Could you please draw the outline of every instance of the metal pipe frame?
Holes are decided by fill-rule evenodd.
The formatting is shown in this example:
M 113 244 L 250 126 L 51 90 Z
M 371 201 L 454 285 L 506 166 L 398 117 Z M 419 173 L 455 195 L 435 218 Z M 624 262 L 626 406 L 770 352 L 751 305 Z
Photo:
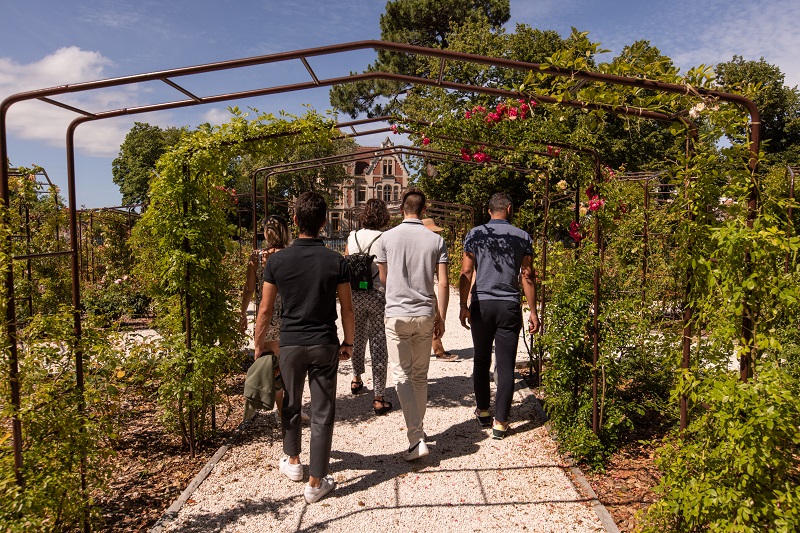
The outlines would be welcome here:
M 447 60 L 505 68 L 520 71 L 534 71 L 552 76 L 574 78 L 580 83 L 593 81 L 702 98 L 714 98 L 743 107 L 750 115 L 750 171 L 754 174 L 757 168 L 761 132 L 760 115 L 755 103 L 743 96 L 719 91 L 645 79 L 567 69 L 553 66 L 375 40 L 369 40 L 219 62 L 88 82 L 69 84 L 19 93 L 7 97 L 0 105 L 0 201 L 9 206 L 9 187 L 7 114 L 11 106 L 17 103 L 35 99 L 82 115 L 71 122 L 66 132 L 67 168 L 72 269 L 73 306 L 75 310 L 75 334 L 80 339 L 81 327 L 78 311 L 80 299 L 75 187 L 74 131 L 81 123 L 116 117 L 302 90 L 368 80 L 388 80 L 407 84 L 439 87 L 450 90 L 506 97 L 519 97 L 519 93 L 502 89 L 444 81 L 444 71 Z M 174 82 L 172 78 L 281 62 L 301 60 L 313 79 L 308 82 L 200 97 Z M 315 74 L 307 59 L 368 49 L 440 58 L 440 71 L 436 79 L 383 72 L 372 72 L 322 79 Z M 187 99 L 106 111 L 92 112 L 77 108 L 51 98 L 60 95 L 139 83 L 158 80 L 182 93 Z M 9 376 L 12 410 L 12 437 L 15 461 L 15 475 L 19 485 L 23 487 L 21 445 L 20 398 L 13 268 L 8 268 L 5 280 L 7 291 L 6 333 L 9 341 Z M 678 121 L 686 123 L 680 113 L 671 115 L 644 109 L 572 100 L 562 100 L 542 95 L 528 95 L 538 102 L 586 110 L 600 110 L 610 113 L 664 121 Z M 742 354 L 740 364 L 743 380 L 749 376 L 752 357 L 752 320 L 746 301 L 742 322 L 744 341 L 750 348 Z M 756 213 L 757 192 L 754 184 L 749 194 L 747 226 L 752 228 Z M 83 353 L 76 351 L 76 379 L 78 390 L 83 391 Z M 11 242 L 7 238 L 4 245 L 10 253 Z M 750 258 L 748 253 L 744 259 L 748 265 Z M 86 482 L 82 470 L 82 486 Z

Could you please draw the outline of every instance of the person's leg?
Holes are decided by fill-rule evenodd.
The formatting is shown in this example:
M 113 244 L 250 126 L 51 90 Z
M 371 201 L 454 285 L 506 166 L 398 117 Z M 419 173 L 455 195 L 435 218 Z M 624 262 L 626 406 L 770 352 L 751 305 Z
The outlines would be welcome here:
M 415 326 L 411 341 L 412 346 L 411 377 L 417 413 L 419 420 L 416 428 L 409 427 L 409 440 L 412 444 L 424 438 L 424 418 L 426 411 L 428 395 L 428 373 L 430 362 L 430 356 L 428 352 L 433 334 L 434 317 L 413 317 L 413 321 Z
M 473 302 L 470 309 L 470 322 L 474 348 L 473 369 L 473 383 L 477 410 L 482 411 L 489 411 L 491 402 L 490 385 L 490 371 L 492 355 L 492 346 L 496 327 L 490 313 L 488 300 L 483 302 Z
M 352 295 L 354 312 L 355 326 L 353 346 L 353 352 L 351 361 L 353 372 L 353 382 L 362 382 L 361 376 L 365 371 L 365 352 L 369 331 L 370 301 L 367 296 L 367 292 L 361 291 L 354 291 Z
M 339 345 L 308 346 L 308 372 L 311 397 L 311 430 L 310 445 L 309 486 L 318 487 L 321 479 L 328 474 L 330 459 L 334 420 L 338 364 Z
M 386 319 L 385 326 L 390 371 L 395 384 L 396 393 L 402 409 L 407 428 L 407 436 L 411 444 L 418 442 L 423 436 L 421 424 L 421 418 L 418 411 L 412 380 L 412 334 L 415 328 L 409 317 L 392 317 Z
M 497 387 L 495 402 L 495 420 L 503 425 L 507 424 L 509 414 L 513 398 L 515 364 L 520 332 L 522 325 L 522 315 L 520 305 L 514 302 L 496 301 L 491 303 L 496 308 L 495 313 L 497 328 L 495 335 L 495 368 Z
M 383 323 L 384 319 L 385 300 L 385 296 L 381 291 L 370 291 L 369 318 L 368 316 L 369 339 L 373 379 L 374 397 L 377 400 L 383 400 L 385 392 L 388 358 L 385 327 Z
M 445 352 L 441 338 L 437 339 L 438 338 L 433 338 L 431 347 L 432 353 L 438 356 L 444 354 Z
M 280 366 L 284 389 L 283 407 L 281 415 L 284 453 L 289 456 L 291 464 L 298 464 L 301 447 L 301 417 L 302 397 L 307 369 L 306 352 L 306 347 L 300 346 L 284 346 L 280 358 Z

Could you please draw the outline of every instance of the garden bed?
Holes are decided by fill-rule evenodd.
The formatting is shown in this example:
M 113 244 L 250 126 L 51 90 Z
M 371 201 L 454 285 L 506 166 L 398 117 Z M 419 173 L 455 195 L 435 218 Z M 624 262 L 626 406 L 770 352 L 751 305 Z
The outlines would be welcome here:
M 227 384 L 231 403 L 217 408 L 218 432 L 214 438 L 199 445 L 195 459 L 190 458 L 188 448 L 182 446 L 180 437 L 166 432 L 159 420 L 158 406 L 154 400 L 132 395 L 123 400 L 125 418 L 120 425 L 120 435 L 114 446 L 116 454 L 110 459 L 112 465 L 112 475 L 107 492 L 95 496 L 103 521 L 96 530 L 108 532 L 147 532 L 175 500 L 220 446 L 225 443 L 242 419 L 242 403 L 235 401 L 241 397 L 244 380 L 243 373 L 230 379 Z

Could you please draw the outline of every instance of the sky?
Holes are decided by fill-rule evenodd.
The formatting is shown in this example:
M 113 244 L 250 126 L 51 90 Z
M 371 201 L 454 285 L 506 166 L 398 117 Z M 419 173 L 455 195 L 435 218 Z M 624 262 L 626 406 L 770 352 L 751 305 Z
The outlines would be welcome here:
M 385 7 L 384 0 L 195 0 L 191 1 L 109 0 L 0 0 L 0 99 L 18 92 L 77 82 L 81 82 L 380 37 L 379 18 Z M 597 59 L 608 62 L 626 45 L 645 38 L 675 62 L 683 71 L 700 64 L 713 65 L 739 55 L 752 61 L 761 58 L 782 68 L 788 86 L 800 86 L 800 34 L 794 27 L 800 16 L 800 3 L 796 0 L 672 0 L 511 0 L 511 19 L 506 26 L 509 32 L 519 23 L 568 36 L 571 27 L 590 32 L 588 37 L 610 51 Z M 229 120 L 228 104 L 267 112 L 303 113 L 307 104 L 322 113 L 330 108 L 327 87 L 313 90 L 99 121 L 82 125 L 76 130 L 77 205 L 94 208 L 119 205 L 121 196 L 112 179 L 111 164 L 134 121 L 166 126 L 194 126 L 206 122 L 218 124 Z M 66 195 L 65 126 L 77 115 L 40 102 L 13 105 L 8 114 L 9 154 L 12 166 L 41 165 Z M 299 62 L 238 71 L 230 71 L 180 79 L 180 83 L 195 93 L 205 95 L 308 80 L 308 74 Z M 58 98 L 86 110 L 114 109 L 184 98 L 161 82 L 155 82 Z M 309 60 L 319 75 L 341 76 L 364 70 L 376 57 L 372 50 Z M 360 144 L 376 145 L 382 138 L 359 137 Z

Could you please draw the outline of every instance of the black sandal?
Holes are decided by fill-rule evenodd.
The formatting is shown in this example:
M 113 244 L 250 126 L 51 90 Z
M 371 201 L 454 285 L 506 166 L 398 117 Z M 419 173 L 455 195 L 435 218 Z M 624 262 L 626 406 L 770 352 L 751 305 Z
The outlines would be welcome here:
M 362 380 L 352 380 L 351 383 L 351 392 L 353 395 L 357 395 L 362 389 L 364 385 Z
M 382 407 L 374 407 L 375 414 L 378 416 L 384 415 L 389 412 L 392 408 L 392 404 L 384 399 L 375 399 L 373 404 L 380 403 Z

